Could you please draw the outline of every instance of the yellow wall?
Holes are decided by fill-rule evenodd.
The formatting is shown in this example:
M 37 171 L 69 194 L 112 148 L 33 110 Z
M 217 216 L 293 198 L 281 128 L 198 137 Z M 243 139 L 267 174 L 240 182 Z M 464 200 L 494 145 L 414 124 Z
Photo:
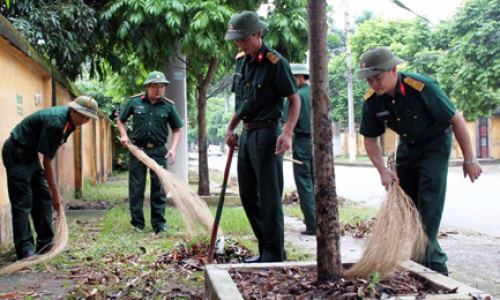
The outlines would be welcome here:
M 19 51 L 12 48 L 4 38 L 0 35 L 0 64 L 2 67 L 0 74 L 0 118 L 2 125 L 0 128 L 0 147 L 3 147 L 4 142 L 9 136 L 10 132 L 23 118 L 40 109 L 50 105 L 50 99 L 45 98 L 47 94 L 51 95 L 51 85 L 47 83 L 48 74 L 42 69 L 35 65 Z M 7 179 L 2 159 L 0 156 L 0 245 L 5 245 L 5 241 L 10 241 L 12 237 L 12 232 L 10 206 L 7 189 Z M 37 94 L 41 95 L 41 102 L 37 105 L 34 98 Z
M 491 141 L 490 156 L 490 157 L 495 158 L 500 158 L 500 118 L 496 117 L 498 118 L 494 118 L 490 119 L 490 125 L 489 123 Z
M 0 128 L 0 148 L 3 147 L 4 142 L 9 136 L 11 130 L 27 116 L 41 109 L 51 107 L 53 94 L 52 87 L 52 74 L 56 73 L 55 78 L 55 89 L 56 105 L 63 106 L 74 99 L 79 92 L 55 69 L 47 62 L 43 62 L 43 57 L 31 48 L 18 36 L 13 44 L 2 35 L 3 30 L 12 30 L 6 27 L 0 28 L 0 120 L 2 124 Z M 111 174 L 111 147 L 110 134 L 105 134 L 111 131 L 111 120 L 103 118 L 102 112 L 99 121 L 92 120 L 82 127 L 82 172 L 84 178 L 92 175 L 90 170 L 91 160 L 98 169 L 94 173 L 99 172 L 101 180 L 106 180 L 106 174 Z M 74 138 L 70 137 L 59 149 L 54 163 L 57 169 L 57 178 L 61 194 L 66 202 L 72 200 L 75 194 L 75 159 Z M 10 207 L 10 202 L 8 197 L 6 172 L 0 155 L 0 246 L 12 246 L 12 229 Z M 0 22 L 6 22 L 1 15 Z M 14 44 L 23 46 L 18 48 Z

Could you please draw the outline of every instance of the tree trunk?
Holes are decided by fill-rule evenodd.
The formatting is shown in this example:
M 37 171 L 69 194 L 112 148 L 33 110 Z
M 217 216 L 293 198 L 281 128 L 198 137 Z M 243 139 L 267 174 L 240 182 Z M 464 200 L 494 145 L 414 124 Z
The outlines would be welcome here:
M 317 245 L 317 261 L 318 281 L 332 281 L 342 277 L 342 271 L 340 247 L 340 229 L 338 215 L 338 204 L 336 192 L 333 159 L 333 152 L 332 133 L 330 121 L 329 95 L 327 33 L 327 20 L 326 16 L 327 6 L 326 0 L 308 0 L 309 46 L 310 58 L 311 94 L 313 144 L 314 193 L 316 205 Z
M 207 153 L 207 131 L 206 114 L 207 94 L 208 88 L 215 74 L 218 63 L 218 58 L 211 58 L 206 76 L 203 74 L 198 75 L 198 97 L 197 102 L 198 114 L 197 118 L 198 122 L 198 132 L 199 136 L 198 140 L 199 174 L 199 180 L 198 195 L 210 195 L 209 175 Z

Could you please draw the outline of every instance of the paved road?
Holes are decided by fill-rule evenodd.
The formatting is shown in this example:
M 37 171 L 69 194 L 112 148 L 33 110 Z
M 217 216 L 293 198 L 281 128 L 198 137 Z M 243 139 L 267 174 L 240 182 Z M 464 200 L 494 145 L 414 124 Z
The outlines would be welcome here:
M 461 167 L 449 167 L 447 196 L 442 224 L 447 229 L 456 229 L 467 232 L 478 232 L 492 236 L 500 237 L 500 165 L 483 165 L 484 172 L 478 181 L 472 184 L 469 179 L 463 179 Z M 378 172 L 372 167 L 335 166 L 337 193 L 338 195 L 367 205 L 378 206 L 385 196 L 385 189 L 381 186 Z M 295 184 L 293 178 L 292 163 L 284 161 L 285 187 L 294 188 Z M 226 161 L 226 157 L 209 157 L 209 168 L 223 171 Z M 236 159 L 234 159 L 231 171 L 231 175 L 236 175 Z

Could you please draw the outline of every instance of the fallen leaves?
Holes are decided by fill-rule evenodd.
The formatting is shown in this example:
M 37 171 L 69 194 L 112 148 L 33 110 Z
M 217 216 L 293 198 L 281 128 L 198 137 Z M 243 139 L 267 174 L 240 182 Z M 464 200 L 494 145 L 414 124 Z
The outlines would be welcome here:
M 347 300 L 352 299 L 387 299 L 396 295 L 400 296 L 410 294 L 417 295 L 418 300 L 428 294 L 440 294 L 449 293 L 442 290 L 434 290 L 418 279 L 412 276 L 407 272 L 396 272 L 392 276 L 380 281 L 376 278 L 342 278 L 334 282 L 316 282 L 317 275 L 315 270 L 310 270 L 295 267 L 278 270 L 244 271 L 240 270 L 230 270 L 230 274 L 237 285 L 244 299 L 343 299 Z

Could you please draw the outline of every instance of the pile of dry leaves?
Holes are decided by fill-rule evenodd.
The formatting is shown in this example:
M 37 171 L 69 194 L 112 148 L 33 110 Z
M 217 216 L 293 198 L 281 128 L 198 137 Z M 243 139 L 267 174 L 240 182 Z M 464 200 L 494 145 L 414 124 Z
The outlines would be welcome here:
M 315 270 L 308 270 L 296 267 L 292 267 L 279 270 L 248 271 L 234 270 L 229 271 L 244 299 L 281 299 L 285 300 L 290 299 L 296 299 L 300 300 L 311 299 L 387 299 L 396 295 L 418 294 L 417 299 L 424 299 L 426 294 L 438 294 L 455 293 L 456 291 L 433 290 L 426 283 L 411 276 L 408 272 L 400 271 L 385 279 L 381 280 L 375 277 L 368 278 L 343 278 L 334 282 L 320 283 L 316 282 L 317 275 Z

